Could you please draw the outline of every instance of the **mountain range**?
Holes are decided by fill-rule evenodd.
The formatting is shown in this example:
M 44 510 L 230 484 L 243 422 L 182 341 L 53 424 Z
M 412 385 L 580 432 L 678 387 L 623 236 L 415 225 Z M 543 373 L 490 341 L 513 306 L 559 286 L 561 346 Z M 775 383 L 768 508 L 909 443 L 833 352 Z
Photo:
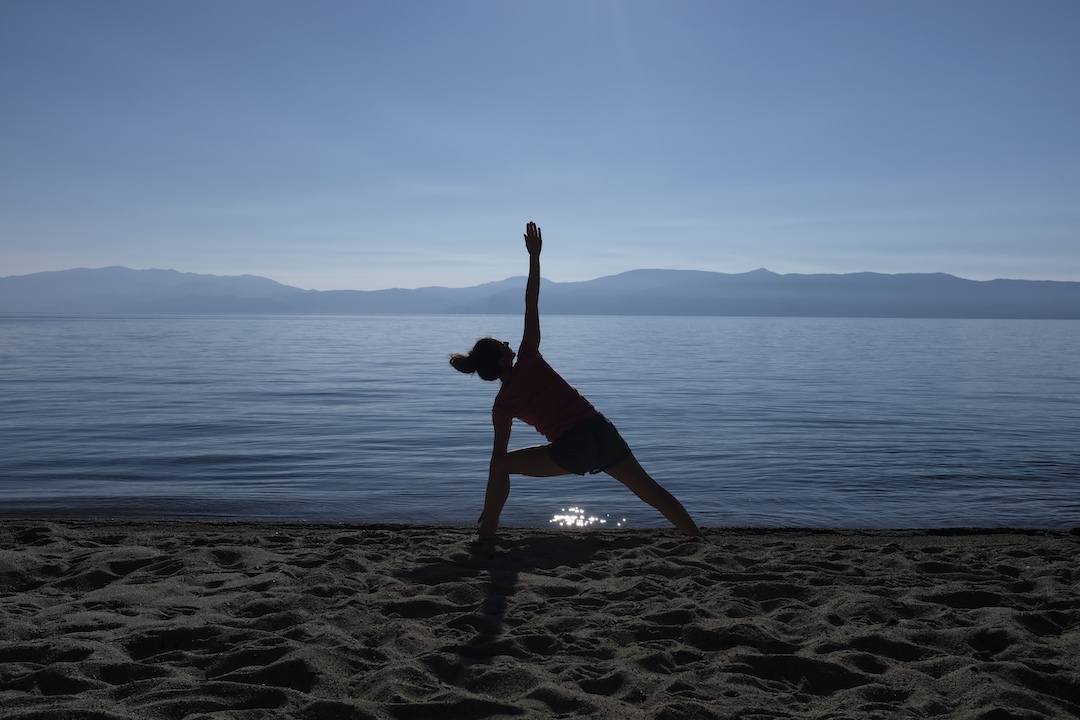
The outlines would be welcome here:
M 1080 282 L 1013 280 L 972 281 L 941 273 L 915 274 L 778 274 L 764 269 L 736 274 L 686 270 L 636 270 L 583 282 L 542 282 L 541 307 L 546 314 L 599 315 L 688 315 L 1080 319 Z M 295 288 L 258 276 L 218 276 L 163 270 L 132 270 L 121 266 L 96 269 L 75 269 L 0 278 L 0 313 L 126 313 L 243 314 L 305 313 L 310 314 L 517 314 L 523 310 L 524 276 L 464 288 L 430 287 L 411 289 L 314 291 Z

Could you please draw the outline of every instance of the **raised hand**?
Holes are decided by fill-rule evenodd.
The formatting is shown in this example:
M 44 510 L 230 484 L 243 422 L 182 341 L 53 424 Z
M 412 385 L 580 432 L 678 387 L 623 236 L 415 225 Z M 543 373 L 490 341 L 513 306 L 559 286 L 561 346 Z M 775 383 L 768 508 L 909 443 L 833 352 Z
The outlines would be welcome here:
M 530 255 L 539 255 L 542 247 L 541 229 L 533 222 L 528 222 L 526 232 L 524 236 L 526 247 Z

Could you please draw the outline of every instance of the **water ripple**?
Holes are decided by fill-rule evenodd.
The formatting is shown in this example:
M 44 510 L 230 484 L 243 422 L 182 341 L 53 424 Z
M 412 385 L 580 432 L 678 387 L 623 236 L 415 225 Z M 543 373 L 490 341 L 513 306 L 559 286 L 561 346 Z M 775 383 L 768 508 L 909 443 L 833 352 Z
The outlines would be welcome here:
M 333 521 L 474 523 L 482 503 L 491 439 L 489 411 L 496 387 L 450 371 L 445 358 L 485 334 L 517 341 L 521 319 L 513 316 L 413 317 L 92 317 L 0 316 L 0 432 L 5 446 L 0 471 L 0 515 L 52 514 L 90 517 L 259 518 Z M 742 318 L 617 318 L 557 317 L 545 319 L 544 355 L 617 424 L 646 468 L 685 503 L 701 524 L 873 527 L 1012 526 L 1069 527 L 1080 525 L 1077 491 L 1080 457 L 1074 435 L 1080 424 L 1080 322 Z M 666 522 L 613 479 L 603 476 L 515 479 L 503 521 L 518 525 L 567 528 L 664 526 Z M 513 447 L 543 442 L 530 428 L 515 424 Z

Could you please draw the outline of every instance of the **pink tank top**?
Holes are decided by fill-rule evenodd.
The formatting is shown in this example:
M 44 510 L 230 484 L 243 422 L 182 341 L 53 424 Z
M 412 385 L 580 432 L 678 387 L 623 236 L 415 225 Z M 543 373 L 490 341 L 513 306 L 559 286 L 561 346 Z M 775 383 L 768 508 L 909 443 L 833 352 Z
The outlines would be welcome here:
M 572 427 L 595 416 L 597 412 L 590 402 L 560 376 L 544 359 L 536 346 L 523 344 L 520 349 L 510 382 L 503 385 L 495 400 L 492 410 L 493 422 L 498 427 L 508 428 L 514 418 L 518 418 L 535 428 L 552 442 L 556 440 Z

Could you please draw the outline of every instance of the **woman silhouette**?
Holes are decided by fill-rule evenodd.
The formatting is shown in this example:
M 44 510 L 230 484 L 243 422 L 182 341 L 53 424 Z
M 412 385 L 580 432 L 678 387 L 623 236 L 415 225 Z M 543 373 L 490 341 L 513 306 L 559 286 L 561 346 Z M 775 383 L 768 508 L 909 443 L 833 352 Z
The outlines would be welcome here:
M 508 343 L 491 338 L 479 339 L 468 354 L 453 354 L 450 359 L 451 366 L 464 373 L 476 373 L 486 381 L 500 380 L 502 384 L 492 408 L 494 440 L 484 507 L 480 520 L 479 535 L 485 537 L 496 534 L 501 512 L 509 493 L 511 474 L 539 477 L 605 472 L 625 485 L 641 499 L 658 510 L 684 534 L 699 537 L 701 532 L 680 502 L 648 475 L 614 426 L 547 364 L 539 352 L 540 332 L 538 307 L 540 279 L 541 230 L 535 223 L 529 221 L 524 238 L 530 259 L 523 336 L 516 354 Z M 549 440 L 549 444 L 507 452 L 512 422 L 515 417 L 533 426 Z

